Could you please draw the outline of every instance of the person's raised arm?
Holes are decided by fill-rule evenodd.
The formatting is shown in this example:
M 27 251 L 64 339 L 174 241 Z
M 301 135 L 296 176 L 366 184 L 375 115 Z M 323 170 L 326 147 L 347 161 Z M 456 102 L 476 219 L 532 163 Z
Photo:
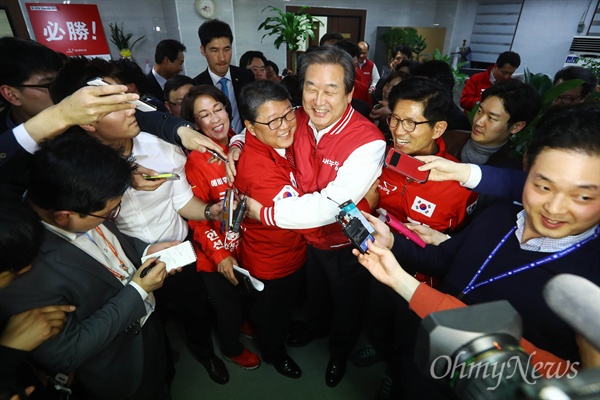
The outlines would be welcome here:
M 55 136 L 63 132 L 68 128 L 75 125 L 82 125 L 95 122 L 111 112 L 135 108 L 135 105 L 127 102 L 140 98 L 137 94 L 129 93 L 123 93 L 126 87 L 122 85 L 110 85 L 106 86 L 87 86 L 80 89 L 60 102 L 44 110 L 24 123 L 26 131 L 36 143 Z

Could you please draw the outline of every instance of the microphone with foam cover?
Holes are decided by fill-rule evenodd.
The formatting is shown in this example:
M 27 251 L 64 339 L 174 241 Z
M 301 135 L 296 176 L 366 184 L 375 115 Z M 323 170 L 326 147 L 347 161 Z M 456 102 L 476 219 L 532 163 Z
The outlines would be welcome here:
M 564 321 L 598 350 L 600 351 L 600 287 L 588 280 L 582 277 L 570 274 L 561 274 L 551 279 L 544 288 L 543 293 L 544 298 L 550 309 L 554 312 Z

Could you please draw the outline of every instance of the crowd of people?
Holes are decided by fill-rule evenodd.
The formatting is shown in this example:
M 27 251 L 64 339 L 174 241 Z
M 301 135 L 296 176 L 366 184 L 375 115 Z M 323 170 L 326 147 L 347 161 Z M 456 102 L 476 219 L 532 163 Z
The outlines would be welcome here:
M 0 92 L 5 107 L 0 113 L 0 355 L 0 399 L 48 398 L 72 389 L 74 399 L 169 399 L 175 361 L 164 326 L 173 315 L 183 324 L 188 349 L 216 384 L 228 384 L 230 372 L 212 344 L 213 330 L 223 358 L 248 371 L 267 363 L 286 378 L 301 379 L 303 369 L 288 355 L 287 347 L 302 347 L 317 338 L 327 338 L 329 354 L 323 365 L 326 386 L 333 388 L 343 380 L 349 360 L 359 367 L 383 360 L 388 364 L 378 398 L 453 398 L 449 386 L 420 375 L 413 359 L 419 321 L 432 312 L 502 299 L 508 300 L 523 318 L 523 350 L 533 355 L 532 362 L 563 369 L 574 362 L 592 367 L 590 353 L 596 351 L 542 301 L 545 282 L 565 271 L 600 285 L 600 107 L 583 102 L 598 84 L 594 75 L 582 67 L 569 67 L 557 72 L 554 84 L 580 79 L 584 83 L 561 94 L 540 120 L 541 98 L 533 87 L 511 77 L 521 63 L 518 53 L 502 53 L 494 65 L 467 81 L 459 107 L 451 99 L 455 81 L 450 66 L 442 61 L 414 62 L 409 47 L 399 45 L 382 74 L 368 57 L 369 43 L 354 44 L 331 32 L 301 57 L 297 73 L 280 77 L 278 66 L 258 51 L 244 52 L 237 66 L 231 65 L 233 36 L 229 25 L 215 18 L 199 26 L 200 50 L 209 67 L 193 78 L 181 74 L 186 45 L 171 39 L 157 44 L 154 67 L 146 76 L 132 60 L 111 61 L 63 56 L 34 41 L 8 37 L 0 38 Z M 338 219 L 341 205 L 351 199 L 377 232 L 365 253 L 353 248 Z M 385 154 L 395 151 L 422 160 L 430 178 L 422 184 L 384 165 Z M 169 265 L 157 257 L 141 258 L 190 240 L 197 258 L 191 265 Z M 223 199 L 231 189 L 247 209 L 239 230 L 228 225 Z M 539 119 L 525 157 L 516 154 L 509 139 Z M 402 222 L 426 243 L 423 249 L 377 218 L 383 212 Z M 258 291 L 236 269 L 242 267 L 264 284 Z M 258 353 L 246 349 L 239 336 L 243 333 L 256 339 Z M 135 101 L 146 102 L 158 111 L 137 111 Z M 367 334 L 369 345 L 356 349 L 361 331 Z M 96 77 L 105 80 L 106 86 L 88 86 Z M 472 123 L 464 112 L 477 107 Z

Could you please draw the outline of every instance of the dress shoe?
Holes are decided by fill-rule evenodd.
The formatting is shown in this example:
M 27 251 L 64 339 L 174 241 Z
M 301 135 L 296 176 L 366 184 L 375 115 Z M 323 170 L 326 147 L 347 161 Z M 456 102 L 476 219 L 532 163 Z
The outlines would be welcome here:
M 221 359 L 214 355 L 211 359 L 200 359 L 198 360 L 206 369 L 210 378 L 215 382 L 219 384 L 226 384 L 229 380 L 229 373 L 224 363 Z
M 326 375 L 326 382 L 327 386 L 332 387 L 337 386 L 342 379 L 345 373 L 346 369 L 346 359 L 344 358 L 331 357 L 327 366 Z
M 302 374 L 302 370 L 300 368 L 289 355 L 286 354 L 281 360 L 271 362 L 277 371 L 281 374 L 287 377 L 295 379 L 300 378 Z

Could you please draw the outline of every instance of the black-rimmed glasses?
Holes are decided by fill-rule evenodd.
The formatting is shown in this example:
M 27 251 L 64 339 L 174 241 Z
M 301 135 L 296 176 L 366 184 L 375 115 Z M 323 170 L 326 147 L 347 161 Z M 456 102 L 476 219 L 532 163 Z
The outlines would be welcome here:
M 106 215 L 102 216 L 93 214 L 83 213 L 79 212 L 79 214 L 84 215 L 90 216 L 103 219 L 112 222 L 114 222 L 118 216 L 121 210 L 121 202 L 119 202 L 119 204 L 109 211 Z
M 390 129 L 395 129 L 401 122 L 403 129 L 407 132 L 412 132 L 416 129 L 417 125 L 433 122 L 434 121 L 425 121 L 417 122 L 407 119 L 401 119 L 394 115 L 395 114 L 391 114 L 387 116 L 386 120 L 388 124 Z
M 295 113 L 295 109 L 297 108 L 293 108 L 288 112 L 287 112 L 284 116 L 276 118 L 266 123 L 257 121 L 252 121 L 255 123 L 268 126 L 270 130 L 276 130 L 280 128 L 283 123 L 284 119 L 289 122 L 294 121 L 292 120 L 296 119 Z

